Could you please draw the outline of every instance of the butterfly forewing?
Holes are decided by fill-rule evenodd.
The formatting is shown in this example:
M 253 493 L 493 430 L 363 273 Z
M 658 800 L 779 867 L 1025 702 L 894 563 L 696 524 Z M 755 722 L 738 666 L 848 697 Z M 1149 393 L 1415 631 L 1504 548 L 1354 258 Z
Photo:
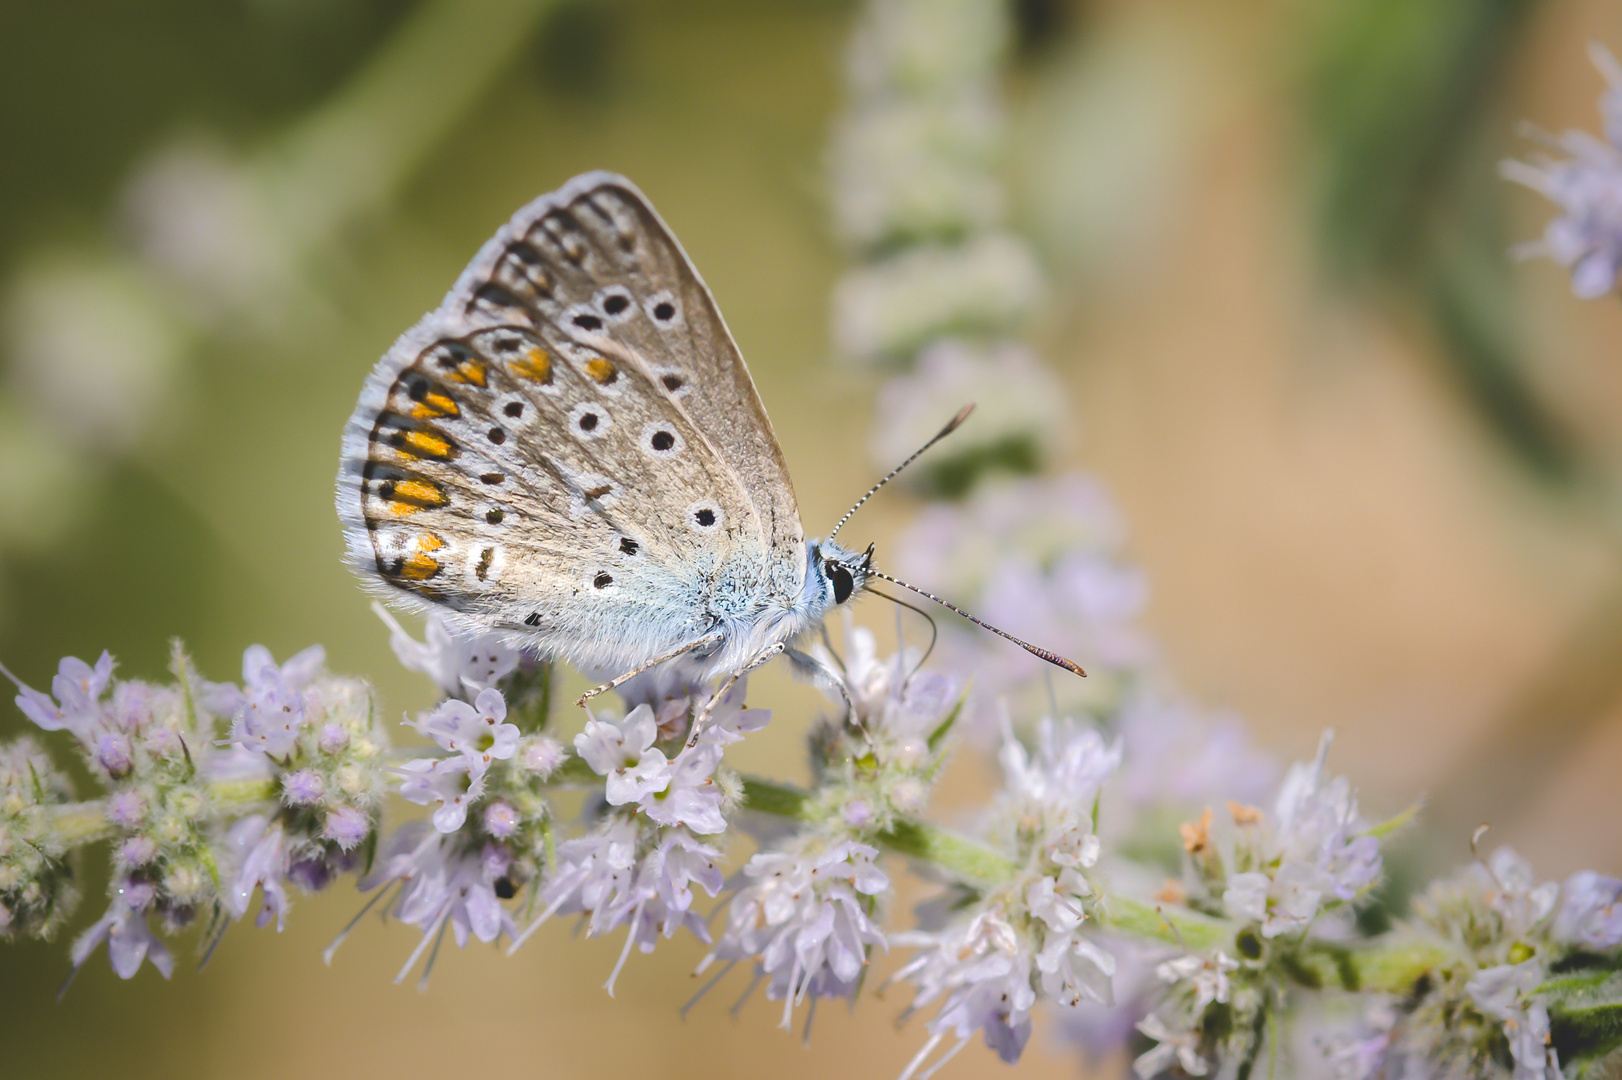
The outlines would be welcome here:
M 596 666 L 634 663 L 703 636 L 716 605 L 792 595 L 805 571 L 799 523 L 782 461 L 751 382 L 707 291 L 662 223 L 626 181 L 595 174 L 522 210 L 476 257 L 440 308 L 401 339 L 373 372 L 347 433 L 338 500 L 354 558 L 390 587 L 461 613 L 477 624 L 527 634 L 548 651 Z

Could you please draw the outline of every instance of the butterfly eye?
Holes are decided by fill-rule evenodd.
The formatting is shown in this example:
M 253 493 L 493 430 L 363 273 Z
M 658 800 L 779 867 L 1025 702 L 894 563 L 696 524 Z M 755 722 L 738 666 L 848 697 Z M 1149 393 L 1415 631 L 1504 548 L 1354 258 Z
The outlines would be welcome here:
M 849 571 L 843 564 L 831 559 L 825 562 L 825 571 L 833 587 L 835 603 L 842 604 L 850 598 L 854 590 L 854 581 Z

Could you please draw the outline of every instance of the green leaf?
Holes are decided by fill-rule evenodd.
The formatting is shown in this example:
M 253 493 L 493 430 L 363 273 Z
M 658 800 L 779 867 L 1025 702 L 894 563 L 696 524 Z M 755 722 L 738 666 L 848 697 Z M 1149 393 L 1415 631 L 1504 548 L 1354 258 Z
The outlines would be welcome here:
M 1563 1062 L 1577 1062 L 1594 1059 L 1622 1045 L 1622 972 L 1590 969 L 1549 979 L 1534 991 L 1545 998 L 1550 1012 L 1552 1041 Z
M 1371 836 L 1377 839 L 1383 839 L 1402 829 L 1413 821 L 1419 813 L 1423 805 L 1423 801 L 1414 803 L 1396 815 L 1364 831 L 1362 835 Z
M 945 718 L 930 734 L 927 739 L 927 746 L 932 753 L 938 750 L 941 743 L 949 733 L 957 721 L 965 704 L 967 696 L 966 691 L 958 700 L 951 711 Z

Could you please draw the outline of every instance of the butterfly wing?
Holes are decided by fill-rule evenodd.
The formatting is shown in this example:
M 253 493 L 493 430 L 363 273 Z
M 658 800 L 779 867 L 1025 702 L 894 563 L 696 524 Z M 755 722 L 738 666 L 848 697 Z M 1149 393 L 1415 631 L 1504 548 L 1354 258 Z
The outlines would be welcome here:
M 419 606 L 442 605 L 475 627 L 520 633 L 546 651 L 594 667 L 630 666 L 701 637 L 714 626 L 718 608 L 797 590 L 804 573 L 803 543 L 787 473 L 749 375 L 703 283 L 661 221 L 628 181 L 590 173 L 522 209 L 481 251 L 440 306 L 400 339 L 372 372 L 345 435 L 337 501 L 352 558 L 370 582 Z

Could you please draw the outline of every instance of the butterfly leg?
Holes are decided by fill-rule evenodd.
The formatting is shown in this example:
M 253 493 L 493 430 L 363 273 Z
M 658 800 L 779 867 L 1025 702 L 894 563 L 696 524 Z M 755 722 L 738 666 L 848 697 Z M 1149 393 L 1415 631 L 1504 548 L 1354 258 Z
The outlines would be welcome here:
M 634 669 L 587 691 L 577 700 L 576 704 L 583 707 L 588 700 L 610 690 L 614 689 L 638 675 L 660 664 L 692 651 L 702 649 L 720 642 L 721 634 L 715 633 L 683 645 L 676 649 L 646 662 Z
M 689 748 L 696 744 L 705 722 L 714 708 L 734 685 L 747 674 L 785 651 L 786 646 L 780 641 L 768 646 L 738 671 L 730 675 L 694 718 L 689 737 L 686 744 Z
M 847 721 L 853 724 L 857 722 L 856 708 L 843 676 L 837 671 L 812 655 L 797 649 L 789 648 L 784 651 L 794 665 L 820 684 L 825 681 L 837 691 L 843 700 Z

